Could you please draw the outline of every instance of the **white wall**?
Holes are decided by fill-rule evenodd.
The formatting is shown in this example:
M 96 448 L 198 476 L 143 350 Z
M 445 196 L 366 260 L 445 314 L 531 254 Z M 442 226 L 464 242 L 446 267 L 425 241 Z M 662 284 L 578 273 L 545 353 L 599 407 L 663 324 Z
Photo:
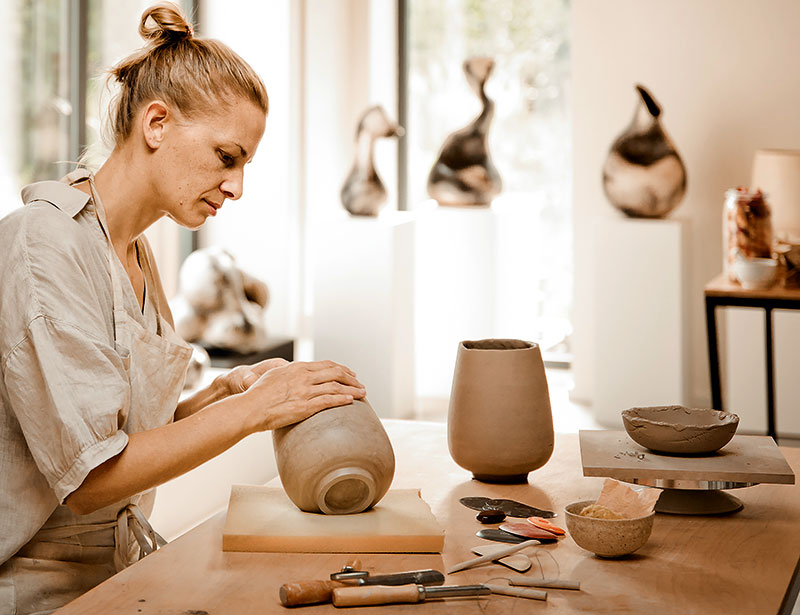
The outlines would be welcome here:
M 721 211 L 725 189 L 749 182 L 753 155 L 758 147 L 799 148 L 800 136 L 800 79 L 795 68 L 800 54 L 800 3 L 793 0 L 651 0 L 572 0 L 573 168 L 575 243 L 574 339 L 576 399 L 591 400 L 593 391 L 593 299 L 595 291 L 592 278 L 592 218 L 612 212 L 601 188 L 601 169 L 610 144 L 629 122 L 636 102 L 634 83 L 646 84 L 663 107 L 663 123 L 682 156 L 688 172 L 688 191 L 683 204 L 671 215 L 690 220 L 688 306 L 690 404 L 710 404 L 703 298 L 703 285 L 721 270 Z
M 267 283 L 270 289 L 271 300 L 266 313 L 267 328 L 271 335 L 294 334 L 297 308 L 296 270 L 299 257 L 298 205 L 290 198 L 294 176 L 290 164 L 290 129 L 292 125 L 295 102 L 291 100 L 293 59 L 291 55 L 292 15 L 289 0 L 271 0 L 267 3 L 256 0 L 210 0 L 204 3 L 201 18 L 202 36 L 219 39 L 227 44 L 247 61 L 264 80 L 270 100 L 270 110 L 264 137 L 252 162 L 245 170 L 244 195 L 240 200 L 226 203 L 217 217 L 206 222 L 201 232 L 201 245 L 220 245 L 232 252 L 241 266 Z

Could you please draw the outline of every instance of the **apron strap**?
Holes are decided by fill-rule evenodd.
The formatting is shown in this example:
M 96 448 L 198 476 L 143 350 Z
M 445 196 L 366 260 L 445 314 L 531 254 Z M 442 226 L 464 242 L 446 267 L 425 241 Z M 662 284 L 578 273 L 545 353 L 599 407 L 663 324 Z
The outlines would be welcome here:
M 116 520 L 102 523 L 73 525 L 43 529 L 38 532 L 33 539 L 37 542 L 56 542 L 79 535 L 102 530 L 114 529 L 114 536 L 115 548 L 114 561 L 115 567 L 118 572 L 161 547 L 167 544 L 166 540 L 153 529 L 143 512 L 136 504 L 131 503 L 120 510 Z M 131 532 L 139 548 L 137 557 L 131 557 L 129 550 L 130 541 Z
M 115 531 L 115 538 L 116 548 L 114 558 L 115 566 L 118 572 L 161 547 L 167 544 L 166 540 L 154 530 L 140 508 L 134 504 L 129 504 L 118 513 Z M 131 531 L 139 547 L 138 557 L 134 559 L 129 558 L 128 545 L 130 544 L 129 531 Z

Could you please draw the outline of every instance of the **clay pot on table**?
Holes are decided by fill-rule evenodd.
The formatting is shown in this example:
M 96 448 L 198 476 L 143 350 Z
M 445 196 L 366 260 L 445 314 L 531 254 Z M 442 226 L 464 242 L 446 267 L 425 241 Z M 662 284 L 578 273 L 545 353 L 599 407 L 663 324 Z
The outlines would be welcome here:
M 294 504 L 303 511 L 330 514 L 348 514 L 361 512 L 375 505 L 386 493 L 393 479 L 395 460 L 391 443 L 378 417 L 367 401 L 356 400 L 352 404 L 322 411 L 298 423 L 277 429 L 273 433 L 273 443 L 279 474 L 285 491 Z
M 514 339 L 487 339 L 476 341 L 464 341 L 459 344 L 448 413 L 448 442 L 451 456 L 458 465 L 471 471 L 476 480 L 505 483 L 526 482 L 528 473 L 543 466 L 553 453 L 554 437 L 549 392 L 540 349 L 537 344 Z

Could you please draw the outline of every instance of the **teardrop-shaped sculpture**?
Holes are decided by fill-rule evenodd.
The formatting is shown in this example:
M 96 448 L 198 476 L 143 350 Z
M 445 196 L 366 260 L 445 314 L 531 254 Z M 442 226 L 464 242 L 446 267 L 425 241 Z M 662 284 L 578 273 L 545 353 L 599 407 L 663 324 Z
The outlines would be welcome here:
M 660 120 L 662 109 L 648 90 L 641 85 L 635 86 L 640 97 L 631 123 L 612 145 L 603 169 L 603 185 L 606 196 L 614 206 L 630 217 L 651 218 L 662 218 L 678 206 L 685 194 L 687 183 L 685 167 L 671 140 L 662 127 Z
M 303 511 L 330 514 L 348 514 L 361 512 L 375 505 L 385 495 L 394 477 L 395 460 L 391 443 L 377 415 L 366 400 L 355 400 L 352 404 L 321 411 L 298 423 L 277 429 L 273 433 L 273 444 L 279 474 L 285 491 L 294 504 Z
M 488 482 L 510 483 L 527 481 L 528 473 L 544 465 L 550 458 L 554 445 L 554 435 L 548 387 L 541 353 L 538 344 L 512 339 L 488 339 L 461 342 L 458 348 L 448 415 L 448 443 L 452 458 L 460 466 L 472 472 L 475 479 Z
M 429 174 L 427 185 L 428 194 L 441 205 L 462 206 L 486 206 L 500 193 L 502 186 L 500 175 L 492 162 L 488 147 L 488 134 L 494 113 L 494 102 L 485 94 L 485 85 L 494 67 L 494 62 L 491 58 L 475 57 L 465 61 L 463 66 L 469 85 L 480 99 L 482 106 L 481 113 L 465 127 L 451 134 L 447 137 Z
M 375 168 L 373 156 L 375 139 L 404 135 L 404 129 L 391 120 L 383 107 L 376 105 L 368 108 L 362 115 L 359 121 L 356 133 L 356 156 L 351 170 L 341 190 L 340 196 L 344 208 L 355 216 L 377 216 L 387 198 L 387 191 Z

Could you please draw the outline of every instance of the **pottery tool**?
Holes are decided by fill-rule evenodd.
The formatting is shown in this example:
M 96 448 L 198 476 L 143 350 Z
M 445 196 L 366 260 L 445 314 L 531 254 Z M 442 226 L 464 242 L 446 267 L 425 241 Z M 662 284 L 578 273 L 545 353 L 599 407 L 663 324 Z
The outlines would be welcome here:
M 531 568 L 532 564 L 530 559 L 527 555 L 520 553 L 515 553 L 493 561 L 519 572 L 525 572 Z M 479 545 L 470 550 L 477 555 L 487 555 L 503 549 L 503 545 Z
M 542 587 L 553 589 L 580 590 L 580 582 L 567 579 L 543 579 L 531 578 L 523 576 L 506 577 L 510 584 L 515 586 Z
M 521 550 L 529 546 L 534 546 L 542 544 L 537 540 L 526 540 L 525 542 L 502 549 L 495 552 L 462 562 L 451 567 L 447 570 L 447 574 L 451 574 L 488 562 L 501 558 Z
M 564 529 L 555 525 L 548 520 L 543 518 L 537 517 L 530 517 L 526 519 L 530 523 L 539 528 L 547 531 L 559 536 L 562 536 L 566 534 Z
M 445 576 L 438 570 L 423 570 L 380 575 L 371 575 L 366 571 L 355 570 L 355 566 L 346 565 L 342 571 L 331 574 L 331 580 L 312 580 L 283 584 L 278 592 L 282 605 L 289 607 L 331 602 L 334 589 L 339 587 L 380 585 L 385 586 L 416 585 L 443 585 Z
M 372 575 L 367 571 L 351 570 L 353 571 L 343 571 L 331 574 L 331 580 L 338 581 L 346 584 L 355 585 L 403 585 L 408 584 L 431 585 L 442 585 L 445 579 L 444 574 L 439 571 L 431 569 L 380 575 Z
M 518 587 L 511 587 L 504 585 L 485 583 L 484 586 L 488 588 L 493 594 L 497 594 L 509 596 L 539 600 L 543 601 L 547 600 L 547 592 L 534 589 Z
M 427 587 L 422 585 L 390 586 L 339 587 L 334 589 L 332 598 L 334 606 L 341 607 L 379 605 L 395 603 L 412 603 L 421 602 L 429 599 L 471 596 L 484 596 L 492 593 L 490 588 L 484 585 L 443 586 L 437 587 Z
M 499 529 L 485 529 L 477 532 L 475 536 L 488 540 L 505 543 L 516 544 L 524 542 L 529 539 L 513 534 L 509 533 Z M 552 541 L 541 541 L 544 542 L 552 542 L 556 540 L 554 535 Z
M 499 523 L 505 520 L 507 515 L 503 511 L 499 510 L 483 510 L 476 515 L 476 519 L 483 524 L 490 524 Z
M 550 541 L 557 540 L 557 536 L 552 532 L 540 528 L 526 521 L 522 522 L 518 522 L 504 523 L 499 526 L 500 530 L 526 538 L 539 540 Z
M 463 505 L 474 510 L 481 511 L 488 511 L 499 510 L 511 517 L 526 518 L 532 516 L 546 518 L 552 518 L 557 516 L 555 512 L 541 509 L 514 500 L 506 499 L 494 499 L 483 497 L 463 497 L 458 501 Z

